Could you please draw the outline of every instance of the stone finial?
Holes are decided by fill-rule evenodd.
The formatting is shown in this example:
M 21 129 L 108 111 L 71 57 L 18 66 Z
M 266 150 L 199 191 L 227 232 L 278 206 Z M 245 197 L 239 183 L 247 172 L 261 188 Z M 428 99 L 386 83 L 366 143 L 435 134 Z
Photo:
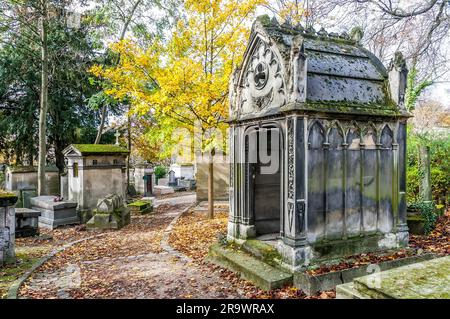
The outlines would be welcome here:
M 284 28 L 288 29 L 292 29 L 293 27 L 290 22 L 289 19 L 286 19 L 281 26 Z
M 120 135 L 119 131 L 115 131 L 117 132 L 113 135 L 116 137 L 115 145 L 119 145 L 119 139 Z
M 297 31 L 304 32 L 304 30 L 303 26 L 299 23 L 294 27 Z
M 316 33 L 315 29 L 311 26 L 310 26 L 306 29 L 306 33 L 311 35 L 315 35 Z
M 328 34 L 326 30 L 322 27 L 321 28 L 317 33 L 317 35 L 321 36 L 322 37 L 327 37 Z
M 277 20 L 275 16 L 273 16 L 271 20 L 271 24 L 274 26 L 279 26 L 279 22 Z
M 364 33 L 361 27 L 355 27 L 351 29 L 350 34 L 350 38 L 355 42 L 359 44 L 363 37 Z
M 405 110 L 404 100 L 406 91 L 408 71 L 405 60 L 402 53 L 399 51 L 397 51 L 394 56 L 390 63 L 388 70 L 389 74 L 389 81 L 391 96 L 394 101 L 401 109 Z

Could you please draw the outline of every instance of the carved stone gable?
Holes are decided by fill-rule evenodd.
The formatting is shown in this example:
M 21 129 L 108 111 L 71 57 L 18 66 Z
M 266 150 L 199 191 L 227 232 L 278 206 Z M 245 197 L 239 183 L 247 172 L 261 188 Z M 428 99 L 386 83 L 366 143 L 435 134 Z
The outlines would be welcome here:
M 242 89 L 240 101 L 241 114 L 246 114 L 263 111 L 267 109 L 278 108 L 286 103 L 286 96 L 284 78 L 281 64 L 277 56 L 266 42 L 258 38 L 246 69 L 244 71 L 242 81 Z

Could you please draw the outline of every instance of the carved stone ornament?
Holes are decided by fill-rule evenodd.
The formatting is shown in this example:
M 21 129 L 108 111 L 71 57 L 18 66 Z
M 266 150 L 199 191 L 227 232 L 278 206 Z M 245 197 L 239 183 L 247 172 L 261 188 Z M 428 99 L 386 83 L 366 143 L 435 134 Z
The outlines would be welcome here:
M 242 114 L 250 113 L 268 108 L 278 108 L 286 102 L 285 86 L 280 62 L 277 56 L 269 46 L 269 45 L 262 40 L 258 38 L 253 54 L 250 58 L 247 68 L 244 72 L 242 83 L 241 101 L 240 104 Z

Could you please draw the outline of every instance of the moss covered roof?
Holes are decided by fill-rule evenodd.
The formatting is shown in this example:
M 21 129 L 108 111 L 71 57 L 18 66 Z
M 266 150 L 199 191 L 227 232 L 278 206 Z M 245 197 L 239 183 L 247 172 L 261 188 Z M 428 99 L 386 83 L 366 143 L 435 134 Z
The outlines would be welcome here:
M 128 154 L 129 152 L 128 150 L 122 147 L 116 145 L 108 144 L 73 144 L 72 146 L 82 154 L 84 155 L 87 154 L 108 154 L 119 153 Z
M 0 189 L 0 198 L 12 198 L 17 197 L 17 195 L 13 193 L 5 191 Z

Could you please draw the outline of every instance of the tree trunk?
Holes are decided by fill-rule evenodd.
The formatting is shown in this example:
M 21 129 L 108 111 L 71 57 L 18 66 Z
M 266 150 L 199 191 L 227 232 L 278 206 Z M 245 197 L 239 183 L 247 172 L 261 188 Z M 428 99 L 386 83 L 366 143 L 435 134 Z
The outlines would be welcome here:
M 130 166 L 131 146 L 131 118 L 129 114 L 130 110 L 130 105 L 128 105 L 127 125 L 127 143 L 128 151 L 130 151 L 130 152 L 127 158 L 126 172 L 127 176 L 127 191 L 130 184 Z
M 104 127 L 106 117 L 107 113 L 107 106 L 105 103 L 102 108 L 101 117 L 101 121 L 94 144 L 99 144 L 101 139 L 102 134 Z
M 142 0 L 137 0 L 134 4 L 131 10 L 130 14 L 124 22 L 124 25 L 121 32 L 119 39 L 119 42 L 123 40 L 126 34 L 126 32 L 131 22 L 135 12 Z M 100 126 L 98 130 L 97 135 L 95 142 L 95 144 L 99 144 L 102 135 L 104 124 L 106 117 L 107 106 L 105 104 L 102 109 L 101 122 Z M 116 64 L 117 66 L 120 61 L 120 54 L 115 64 Z
M 40 103 L 39 126 L 39 145 L 38 168 L 38 195 L 40 196 L 45 194 L 45 177 L 46 155 L 46 126 L 48 103 L 48 63 L 47 40 L 47 0 L 41 0 L 41 15 L 40 22 L 41 44 L 41 82 Z
M 431 176 L 430 159 L 429 150 L 429 146 L 423 145 L 419 145 L 419 153 L 421 169 L 420 194 L 423 201 L 432 201 Z
M 213 217 L 214 219 L 214 173 L 213 158 L 213 154 L 212 154 L 208 163 L 208 218 L 212 219 Z

